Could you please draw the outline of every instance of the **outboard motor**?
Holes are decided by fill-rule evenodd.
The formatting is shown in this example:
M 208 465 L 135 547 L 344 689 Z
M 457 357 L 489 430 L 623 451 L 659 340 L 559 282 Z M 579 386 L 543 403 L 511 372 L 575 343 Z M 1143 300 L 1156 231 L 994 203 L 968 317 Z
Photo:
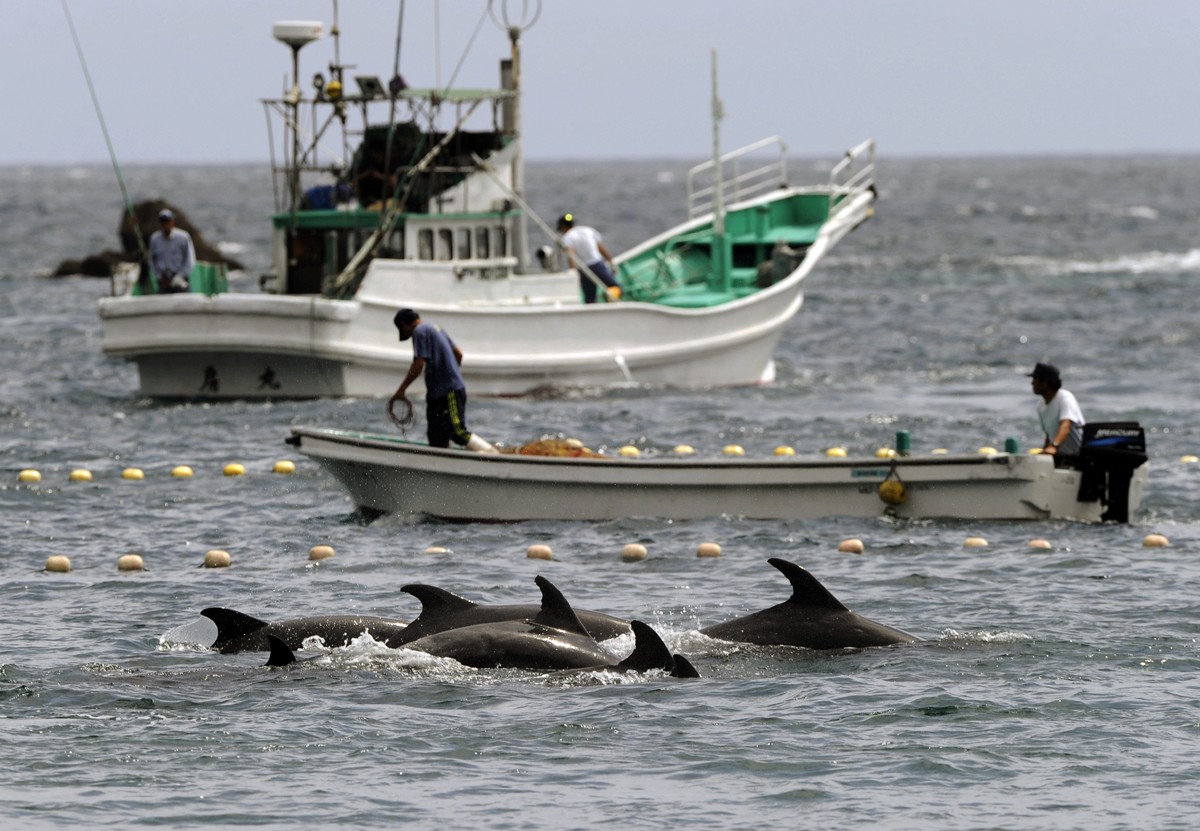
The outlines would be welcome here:
M 1101 519 L 1119 522 L 1129 522 L 1129 490 L 1133 472 L 1149 459 L 1145 451 L 1145 432 L 1138 422 L 1097 422 L 1084 424 L 1081 449 L 1078 459 L 1078 466 L 1083 473 L 1078 496 L 1078 501 L 1093 501 L 1099 499 L 1105 508 Z

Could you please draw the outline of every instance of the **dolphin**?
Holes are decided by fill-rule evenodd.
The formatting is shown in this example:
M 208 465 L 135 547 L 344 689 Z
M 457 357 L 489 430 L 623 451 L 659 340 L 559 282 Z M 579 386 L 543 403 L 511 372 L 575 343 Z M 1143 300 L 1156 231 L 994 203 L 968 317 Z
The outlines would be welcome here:
M 713 638 L 762 645 L 786 645 L 821 650 L 878 646 L 916 642 L 918 638 L 900 630 L 870 620 L 851 611 L 839 601 L 808 571 L 796 564 L 777 558 L 771 558 L 767 561 L 789 579 L 793 592 L 789 599 L 775 606 L 722 623 L 700 629 L 701 633 Z
M 211 607 L 202 610 L 201 614 L 214 622 L 218 630 L 218 637 L 211 647 L 222 653 L 234 653 L 244 651 L 267 651 L 271 649 L 270 636 L 275 636 L 292 650 L 300 649 L 305 639 L 314 636 L 322 637 L 327 647 L 346 646 L 352 640 L 365 632 L 370 632 L 373 638 L 392 647 L 398 646 L 407 626 L 406 622 L 396 619 L 357 615 L 314 616 L 270 623 L 231 609 Z
M 422 611 L 403 634 L 402 644 L 443 631 L 478 624 L 515 620 L 538 620 L 544 608 L 537 605 L 482 605 L 440 588 L 423 584 L 406 584 L 400 589 L 416 597 L 422 604 Z M 599 642 L 631 632 L 630 622 L 599 612 L 577 609 L 575 613 L 587 632 Z
M 551 582 L 539 575 L 536 580 L 543 593 L 543 604 L 538 611 L 537 620 L 502 620 L 465 626 L 434 633 L 406 644 L 408 648 L 441 657 L 450 657 L 465 665 L 480 668 L 498 667 L 543 670 L 643 672 L 658 669 L 680 678 L 699 678 L 699 673 L 684 656 L 671 653 L 656 632 L 645 623 L 635 620 L 628 623 L 635 636 L 635 649 L 626 659 L 617 661 L 600 647 L 583 626 L 575 611 Z M 269 642 L 270 654 L 265 667 L 284 667 L 296 663 L 297 659 L 290 645 L 271 631 L 262 635 Z
M 537 670 L 608 670 L 641 672 L 658 669 L 684 677 L 699 677 L 694 667 L 684 658 L 678 662 L 651 626 L 639 621 L 631 621 L 629 625 L 635 636 L 635 649 L 626 659 L 617 661 L 600 647 L 561 592 L 547 579 L 539 575 L 534 579 L 543 594 L 543 603 L 534 617 L 521 620 L 502 620 L 468 625 L 433 633 L 409 642 L 406 647 L 441 657 L 448 657 L 468 666 L 479 668 L 501 667 Z

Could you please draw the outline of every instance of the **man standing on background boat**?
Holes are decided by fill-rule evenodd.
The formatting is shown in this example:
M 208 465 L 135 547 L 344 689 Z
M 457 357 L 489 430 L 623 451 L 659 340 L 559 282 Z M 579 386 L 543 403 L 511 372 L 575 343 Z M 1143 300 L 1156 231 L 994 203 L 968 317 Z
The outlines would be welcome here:
M 195 254 L 192 240 L 188 232 L 175 227 L 175 217 L 170 209 L 162 209 L 159 214 L 160 229 L 152 234 L 149 243 L 150 264 L 158 278 L 159 293 L 187 292 L 189 288 L 190 273 L 195 263 Z
M 1029 376 L 1032 380 L 1032 391 L 1042 399 L 1038 402 L 1037 411 L 1046 439 L 1042 449 L 1044 453 L 1059 456 L 1079 456 L 1082 444 L 1082 430 L 1085 422 L 1080 406 L 1072 393 L 1063 388 L 1058 368 L 1053 365 L 1039 362 Z
M 597 284 L 586 272 L 584 268 L 590 269 L 606 288 L 606 299 L 612 301 L 620 298 L 621 290 L 614 276 L 615 272 L 612 256 L 602 242 L 600 234 L 593 228 L 586 226 L 575 226 L 573 214 L 567 213 L 558 220 L 557 229 L 568 257 L 568 268 L 574 266 L 579 270 L 584 303 L 595 303 L 597 298 Z
M 405 393 L 408 387 L 423 373 L 426 387 L 427 442 L 433 447 L 448 447 L 451 440 L 474 451 L 496 453 L 496 449 L 486 441 L 470 432 L 465 423 L 466 392 L 459 368 L 463 357 L 461 351 L 440 327 L 422 322 L 415 310 L 406 308 L 398 311 L 393 319 L 401 341 L 413 340 L 413 360 L 403 381 L 387 403 L 388 416 L 403 430 L 413 422 L 412 406 Z M 397 401 L 403 402 L 406 408 L 404 417 L 398 417 L 393 410 Z

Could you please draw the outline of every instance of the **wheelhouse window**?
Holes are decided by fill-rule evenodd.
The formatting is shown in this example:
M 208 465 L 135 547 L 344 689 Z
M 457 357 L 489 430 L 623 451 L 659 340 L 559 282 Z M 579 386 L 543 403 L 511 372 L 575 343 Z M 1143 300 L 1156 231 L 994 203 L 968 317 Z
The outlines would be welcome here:
M 457 235 L 458 241 L 456 255 L 457 259 L 471 259 L 471 232 L 469 228 L 458 229 Z
M 479 258 L 485 259 L 491 257 L 490 248 L 490 236 L 487 228 L 478 228 L 476 231 L 476 249 Z

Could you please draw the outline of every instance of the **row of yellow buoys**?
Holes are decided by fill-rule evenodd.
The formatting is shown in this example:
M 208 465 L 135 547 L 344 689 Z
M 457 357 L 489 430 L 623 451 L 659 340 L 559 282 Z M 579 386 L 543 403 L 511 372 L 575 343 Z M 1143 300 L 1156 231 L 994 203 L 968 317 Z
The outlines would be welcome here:
M 206 568 L 224 568 L 232 565 L 232 557 L 227 550 L 215 549 L 206 552 L 201 565 Z M 634 562 L 645 560 L 648 555 L 648 548 L 640 543 L 627 543 L 620 549 L 619 556 L 624 562 Z M 136 552 L 121 555 L 117 561 L 118 571 L 141 571 L 145 569 L 144 558 Z M 44 571 L 64 574 L 72 570 L 70 558 L 64 555 L 54 555 L 46 559 Z M 527 547 L 526 558 L 550 561 L 555 559 L 550 545 L 534 544 Z M 335 552 L 333 546 L 325 544 L 312 546 L 309 552 L 309 561 L 318 562 L 334 557 Z M 696 556 L 702 558 L 720 557 L 722 552 L 721 546 L 714 542 L 703 542 L 696 548 Z M 429 554 L 448 554 L 450 549 L 440 546 L 428 546 L 423 552 Z
M 29 468 L 20 470 L 17 478 L 20 483 L 35 484 L 42 481 L 42 473 L 36 469 Z M 68 472 L 68 480 L 74 482 L 93 482 L 93 474 L 89 469 L 77 468 Z M 273 464 L 271 472 L 284 475 L 294 473 L 296 469 L 295 463 L 289 460 L 279 460 Z M 238 462 L 230 462 L 224 466 L 222 471 L 225 476 L 235 477 L 244 475 L 246 471 L 245 465 Z M 128 467 L 121 471 L 120 477 L 125 480 L 138 481 L 145 479 L 145 471 L 135 467 Z M 193 467 L 186 465 L 176 465 L 169 471 L 172 478 L 191 478 L 194 474 Z
M 232 565 L 232 555 L 223 549 L 213 549 L 206 552 L 201 565 L 206 568 L 225 568 Z M 623 562 L 638 562 L 648 558 L 648 548 L 642 543 L 627 543 L 620 548 L 619 557 Z M 143 571 L 145 567 L 144 558 L 138 553 L 132 552 L 120 556 L 117 561 L 117 569 L 124 572 Z M 66 573 L 72 570 L 70 558 L 64 555 L 54 555 L 47 558 L 44 570 L 53 573 Z M 526 558 L 549 561 L 554 560 L 552 548 L 545 544 L 534 544 L 527 547 Z M 319 543 L 309 550 L 309 561 L 320 562 L 333 557 L 335 553 L 334 546 Z M 722 556 L 722 547 L 716 542 L 702 542 L 697 546 L 696 553 L 697 558 L 713 558 Z M 838 543 L 837 550 L 844 553 L 863 554 L 866 547 L 863 541 L 857 538 L 848 538 Z M 1143 547 L 1169 547 L 1169 540 L 1161 534 L 1151 533 L 1143 538 Z M 981 537 L 967 537 L 962 545 L 966 548 L 988 548 L 988 541 Z M 1028 548 L 1036 550 L 1051 550 L 1054 546 L 1046 539 L 1033 539 L 1028 542 Z M 450 550 L 440 546 L 430 546 L 423 550 L 428 554 L 445 554 Z
M 206 568 L 225 568 L 232 565 L 232 555 L 227 551 L 220 549 L 212 549 L 205 553 L 201 565 Z M 132 551 L 117 558 L 117 569 L 124 572 L 143 571 L 145 567 L 144 559 L 141 554 Z M 45 562 L 44 570 L 53 573 L 66 573 L 72 570 L 71 559 L 65 555 L 51 555 Z M 309 561 L 319 562 L 333 557 L 335 552 L 333 546 L 321 544 L 312 547 L 309 552 Z
M 35 469 L 22 469 L 18 474 L 18 482 L 36 484 L 42 480 L 42 473 Z M 67 476 L 71 482 L 90 482 L 94 478 L 90 470 L 80 468 L 71 470 Z M 289 460 L 281 460 L 274 463 L 272 473 L 289 474 L 295 472 L 296 464 Z M 223 467 L 224 476 L 240 476 L 246 473 L 246 466 L 238 462 L 230 462 Z M 128 480 L 143 480 L 146 474 L 141 468 L 131 467 L 122 470 L 121 478 Z M 169 474 L 175 478 L 191 478 L 195 473 L 189 465 L 180 465 L 172 468 Z M 625 458 L 638 458 L 642 451 L 634 445 L 624 445 L 617 450 L 618 455 Z M 721 453 L 726 456 L 741 457 L 747 453 L 742 446 L 735 444 L 723 446 Z M 834 446 L 825 450 L 824 455 L 831 458 L 846 458 L 849 452 L 845 446 Z M 894 448 L 880 447 L 874 453 L 875 458 L 890 459 L 901 455 Z M 787 445 L 779 445 L 773 451 L 773 455 L 780 457 L 789 457 L 797 455 L 795 448 Z M 697 452 L 691 445 L 681 444 L 672 449 L 672 454 L 678 456 L 692 456 Z M 1180 458 L 1181 464 L 1200 463 L 1200 456 L 1185 455 Z M 978 453 L 987 455 L 1000 453 L 994 446 L 978 447 Z M 950 451 L 945 448 L 934 448 L 928 452 L 932 455 L 946 455 Z M 1027 452 L 1034 455 L 1041 453 L 1041 448 L 1032 448 Z
M 880 447 L 873 452 L 874 458 L 887 459 L 896 458 L 907 454 L 890 447 Z M 638 458 L 643 452 L 635 445 L 625 445 L 617 449 L 617 455 L 627 458 Z M 824 455 L 831 458 L 845 458 L 850 454 L 846 446 L 832 446 L 823 451 Z M 744 456 L 746 452 L 742 445 L 728 444 L 721 449 L 722 455 L 738 457 Z M 797 456 L 797 449 L 788 445 L 781 445 L 774 448 L 773 455 L 783 457 Z M 685 444 L 674 446 L 671 453 L 676 456 L 690 456 L 697 452 L 693 446 Z M 1003 452 L 992 446 L 982 446 L 977 449 L 978 454 L 991 455 Z M 1200 463 L 1200 456 L 1186 455 L 1180 458 L 1183 463 Z M 946 455 L 950 453 L 950 449 L 938 447 L 928 451 L 930 455 Z M 1035 455 L 1042 453 L 1041 447 L 1028 449 L 1028 454 Z
M 619 557 L 623 562 L 637 562 L 645 560 L 648 556 L 648 549 L 643 543 L 627 543 L 620 548 Z M 550 561 L 554 559 L 552 548 L 545 544 L 534 544 L 527 547 L 526 558 Z M 700 558 L 709 558 L 721 556 L 722 552 L 721 546 L 714 542 L 704 542 L 697 545 L 696 556 Z
M 862 554 L 865 550 L 865 545 L 861 539 L 849 538 L 838 543 L 837 550 L 844 553 Z M 1169 547 L 1169 541 L 1165 536 L 1155 533 L 1150 533 L 1143 538 L 1143 547 Z M 974 536 L 964 539 L 963 548 L 985 548 L 989 546 L 989 542 L 983 537 Z M 1036 550 L 1053 550 L 1053 544 L 1046 539 L 1036 538 L 1030 540 L 1027 544 L 1028 548 Z

